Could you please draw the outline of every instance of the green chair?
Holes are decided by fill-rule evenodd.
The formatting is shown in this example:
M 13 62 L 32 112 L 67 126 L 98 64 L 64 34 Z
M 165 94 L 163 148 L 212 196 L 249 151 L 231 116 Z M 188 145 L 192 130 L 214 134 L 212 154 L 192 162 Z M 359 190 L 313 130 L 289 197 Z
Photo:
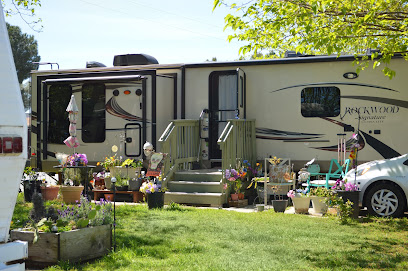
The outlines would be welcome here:
M 312 187 L 324 187 L 328 189 L 335 184 L 336 180 L 344 178 L 344 177 L 348 171 L 349 167 L 350 161 L 349 159 L 346 159 L 344 164 L 340 165 L 337 159 L 332 159 L 330 163 L 330 165 L 328 173 L 321 173 L 319 172 L 315 173 L 315 172 L 311 173 L 308 179 L 307 180 L 307 190 L 309 191 L 311 186 Z M 314 176 L 324 176 L 324 178 L 322 179 L 312 180 L 310 179 Z

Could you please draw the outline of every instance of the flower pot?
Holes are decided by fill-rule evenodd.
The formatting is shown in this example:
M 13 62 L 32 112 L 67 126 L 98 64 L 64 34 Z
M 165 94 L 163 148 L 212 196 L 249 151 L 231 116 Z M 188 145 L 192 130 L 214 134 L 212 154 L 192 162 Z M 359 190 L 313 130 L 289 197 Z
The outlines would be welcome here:
M 60 187 L 58 186 L 52 186 L 48 187 L 41 187 L 41 193 L 44 200 L 53 200 L 57 198 Z
M 327 213 L 328 207 L 328 206 L 325 202 L 326 197 L 321 197 L 313 196 L 311 197 L 310 197 L 312 201 L 313 211 L 313 213 L 317 214 L 321 214 L 322 215 L 326 213 Z
M 130 179 L 137 178 L 141 170 L 141 167 L 133 168 L 120 167 L 116 166 L 117 167 L 110 167 L 109 169 L 111 178 L 112 177 L 114 177 L 118 175 L 127 179 Z
M 116 186 L 117 191 L 128 191 L 128 185 L 124 185 L 122 186 Z M 112 190 L 112 187 L 111 188 Z
M 77 200 L 79 203 L 81 194 L 84 188 L 83 186 L 61 186 L 61 194 L 64 202 L 67 203 L 75 203 Z
M 257 207 L 257 211 L 260 212 L 264 211 L 264 204 L 257 204 L 256 207 Z
M 274 209 L 275 212 L 283 212 L 285 211 L 288 204 L 288 200 L 272 200 L 272 205 Z
M 139 191 L 140 187 L 142 183 L 142 179 L 131 179 L 133 180 L 129 180 L 129 184 L 128 189 L 131 191 Z
M 32 200 L 32 196 L 34 192 L 40 193 L 40 189 L 42 181 L 41 180 L 35 181 L 25 180 L 24 183 L 24 200 L 27 202 L 31 202 Z
M 244 194 L 242 193 L 238 193 L 238 198 L 239 200 L 243 200 L 244 198 Z
M 296 215 L 297 214 L 307 214 L 309 213 L 310 199 L 309 197 L 293 197 L 292 199 Z
M 104 194 L 105 199 L 108 201 L 113 201 L 113 196 L 115 195 L 111 194 Z
M 148 208 L 150 209 L 159 208 L 163 208 L 164 204 L 164 193 L 166 192 L 156 192 L 154 193 L 148 193 L 146 194 L 147 198 Z
M 232 202 L 233 201 L 238 201 L 239 199 L 239 198 L 238 194 L 230 194 Z
M 344 203 L 346 203 L 348 199 L 349 200 L 354 204 L 352 206 L 353 210 L 351 216 L 353 218 L 358 218 L 360 209 L 359 204 L 359 191 L 352 191 L 336 190 L 337 195 L 341 197 L 342 197 Z
M 110 190 L 111 188 L 112 183 L 111 182 L 111 177 L 107 177 L 104 179 L 105 187 L 105 188 Z

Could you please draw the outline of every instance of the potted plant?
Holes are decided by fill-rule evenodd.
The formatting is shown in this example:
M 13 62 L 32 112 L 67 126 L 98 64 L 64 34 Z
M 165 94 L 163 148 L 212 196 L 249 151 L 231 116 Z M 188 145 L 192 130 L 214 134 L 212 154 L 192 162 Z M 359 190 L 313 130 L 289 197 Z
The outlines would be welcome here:
M 322 215 L 326 213 L 328 209 L 328 205 L 325 200 L 331 196 L 332 196 L 332 191 L 324 187 L 317 187 L 312 189 L 311 189 L 309 193 L 311 198 L 313 210 L 313 213 Z
M 166 190 L 162 185 L 161 176 L 158 177 L 160 178 L 156 178 L 153 180 L 149 180 L 143 183 L 141 186 L 139 191 L 143 193 L 146 196 L 149 209 L 158 208 L 163 208 L 164 204 L 164 195 Z
M 53 200 L 57 199 L 60 188 L 59 186 L 54 185 L 50 185 L 44 182 L 44 183 L 41 184 L 41 194 L 44 200 Z
M 37 193 L 33 198 L 33 208 L 30 213 L 29 217 L 23 227 L 11 224 L 10 240 L 20 240 L 28 242 L 28 258 L 25 263 L 28 265 L 45 266 L 57 264 L 60 261 L 65 261 L 76 262 L 93 259 L 105 255 L 110 251 L 112 244 L 111 226 L 113 221 L 112 204 L 103 200 L 97 204 L 91 204 L 85 197 L 81 197 L 80 202 L 73 205 L 59 204 L 55 204 L 45 207 L 42 197 Z
M 288 197 L 292 200 L 296 214 L 307 214 L 309 213 L 310 199 L 309 195 L 306 190 L 301 189 L 298 189 L 294 190 L 290 190 L 287 194 Z
M 67 203 L 74 203 L 80 199 L 81 194 L 84 189 L 84 185 L 88 185 L 89 182 L 92 178 L 92 169 L 86 167 L 88 163 L 86 154 L 81 154 L 75 153 L 75 154 L 68 156 L 66 164 L 62 167 L 64 178 L 64 183 L 60 188 L 63 200 Z
M 38 172 L 37 172 L 31 167 L 25 167 L 23 175 L 24 198 L 26 202 L 31 202 L 33 193 L 38 192 L 36 193 L 40 192 L 40 190 L 41 180 L 37 180 L 38 176 Z
M 343 201 L 345 203 L 349 200 L 352 204 L 352 211 L 351 216 L 354 218 L 358 218 L 360 209 L 359 206 L 359 189 L 358 185 L 355 184 L 347 181 L 347 179 L 343 180 L 338 179 L 335 184 L 335 185 L 332 186 L 332 191 L 340 197 Z
M 235 192 L 230 194 L 232 202 L 233 201 L 238 201 L 239 199 L 239 194 L 242 187 L 242 180 L 246 175 L 246 171 L 242 170 L 230 169 L 226 169 L 225 173 L 225 177 L 227 181 L 226 185 L 224 185 L 224 189 L 230 188 L 229 189 L 229 190 Z
M 118 174 L 114 176 L 116 179 L 116 183 L 115 185 L 117 190 L 120 191 L 127 191 L 128 189 L 128 179 L 120 174 Z M 112 190 L 112 187 L 111 188 Z
M 103 166 L 105 170 L 110 172 L 110 177 L 120 175 L 128 180 L 136 179 L 139 175 L 143 166 L 143 161 L 141 160 L 127 159 L 123 161 L 121 155 L 119 158 L 115 155 L 110 157 L 105 157 L 105 160 L 96 164 Z M 105 178 L 105 186 L 109 189 L 110 178 Z

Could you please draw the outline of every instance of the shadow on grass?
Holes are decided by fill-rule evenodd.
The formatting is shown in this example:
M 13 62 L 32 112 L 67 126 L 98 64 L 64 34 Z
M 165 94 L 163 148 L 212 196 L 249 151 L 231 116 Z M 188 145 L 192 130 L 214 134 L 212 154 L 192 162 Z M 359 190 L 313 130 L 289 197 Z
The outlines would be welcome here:
M 359 242 L 350 242 L 345 244 L 346 247 L 348 244 L 355 249 L 349 249 L 345 248 L 343 252 L 323 251 L 317 252 L 309 249 L 305 258 L 315 266 L 318 268 L 327 268 L 330 270 L 336 269 L 347 270 L 358 270 L 362 269 L 381 270 L 387 269 L 394 270 L 400 270 L 401 264 L 406 263 L 408 259 L 406 252 L 397 252 L 394 250 L 404 246 L 402 242 L 399 244 L 393 240 L 386 237 L 382 238 L 374 239 L 366 239 Z

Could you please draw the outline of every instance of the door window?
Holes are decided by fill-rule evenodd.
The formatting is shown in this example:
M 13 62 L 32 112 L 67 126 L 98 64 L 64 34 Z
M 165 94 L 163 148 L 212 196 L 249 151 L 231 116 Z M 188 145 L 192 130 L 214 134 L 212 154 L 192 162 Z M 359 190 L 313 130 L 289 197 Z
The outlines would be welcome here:
M 48 94 L 49 102 L 48 106 L 49 110 L 48 123 L 48 142 L 56 144 L 64 144 L 63 142 L 69 135 L 69 127 L 68 112 L 66 112 L 66 108 L 70 101 L 72 93 L 71 85 L 67 84 L 50 85 Z
M 87 84 L 84 84 L 82 88 L 82 141 L 86 143 L 93 143 L 104 142 L 106 137 L 106 122 L 105 99 L 105 84 L 101 83 L 91 83 Z

